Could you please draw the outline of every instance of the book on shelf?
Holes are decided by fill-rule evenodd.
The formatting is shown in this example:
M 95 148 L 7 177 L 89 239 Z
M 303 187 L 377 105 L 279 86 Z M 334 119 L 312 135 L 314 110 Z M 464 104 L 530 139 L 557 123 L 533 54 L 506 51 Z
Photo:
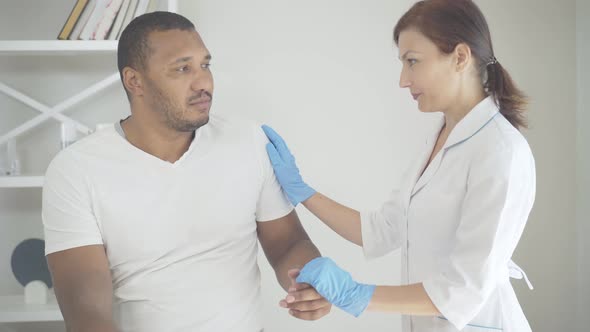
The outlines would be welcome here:
M 129 23 L 134 17 L 135 12 L 137 8 L 138 0 L 130 0 L 129 7 L 125 16 L 123 20 L 123 22 L 120 29 L 117 33 L 115 39 L 119 39 L 122 32 Z
M 106 7 L 101 19 L 98 24 L 96 29 L 91 36 L 91 39 L 96 40 L 102 40 L 106 39 L 107 35 L 110 30 L 121 7 L 123 0 L 110 0 Z
M 129 10 L 130 0 L 124 0 L 118 13 L 116 17 L 112 27 L 106 39 L 111 40 L 116 40 L 117 37 L 122 27 L 123 22 L 127 14 L 128 8 Z
M 61 40 L 117 40 L 129 22 L 135 18 L 148 12 L 159 10 L 160 0 L 77 0 L 58 37 Z
M 80 34 L 78 39 L 83 40 L 90 40 L 98 25 L 110 1 L 108 0 L 97 0 L 96 5 L 85 26 Z
M 136 11 L 135 10 L 134 18 L 146 13 L 148 8 L 149 2 L 151 0 L 139 0 Z
M 95 8 L 96 6 L 96 0 L 88 0 L 88 2 L 85 8 L 77 22 L 72 32 L 69 36 L 68 40 L 78 40 L 79 36 Z
M 77 0 L 61 30 L 57 38 L 60 40 L 67 40 L 72 33 L 77 22 L 80 19 L 81 15 L 88 4 L 88 0 Z
M 150 13 L 151 12 L 158 11 L 159 9 L 159 1 L 157 0 L 150 0 L 149 3 L 148 7 L 146 12 Z

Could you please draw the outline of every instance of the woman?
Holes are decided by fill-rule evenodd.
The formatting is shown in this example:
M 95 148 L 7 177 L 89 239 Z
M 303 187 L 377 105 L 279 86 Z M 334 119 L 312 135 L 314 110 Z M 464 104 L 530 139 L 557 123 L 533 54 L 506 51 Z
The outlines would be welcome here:
M 403 66 L 400 79 L 400 87 L 409 89 L 421 112 L 440 112 L 444 115 L 422 154 L 409 170 L 400 187 L 378 211 L 362 212 L 343 206 L 316 191 L 303 182 L 293 157 L 281 137 L 267 126 L 262 126 L 270 140 L 267 149 L 277 177 L 294 206 L 300 203 L 341 236 L 362 247 L 367 258 L 376 257 L 401 247 L 403 286 L 378 286 L 359 284 L 327 257 L 310 261 L 300 272 L 296 282 L 309 284 L 333 304 L 358 317 L 365 309 L 403 313 L 404 331 L 530 331 L 530 327 L 522 311 L 508 277 L 527 277 L 510 259 L 522 233 L 533 204 L 535 193 L 535 169 L 533 156 L 526 141 L 519 131 L 524 125 L 525 99 L 494 55 L 489 30 L 484 16 L 473 2 L 468 0 L 427 0 L 416 3 L 398 22 L 393 33 Z M 292 302 L 303 291 L 292 291 L 281 304 L 293 310 L 308 310 Z

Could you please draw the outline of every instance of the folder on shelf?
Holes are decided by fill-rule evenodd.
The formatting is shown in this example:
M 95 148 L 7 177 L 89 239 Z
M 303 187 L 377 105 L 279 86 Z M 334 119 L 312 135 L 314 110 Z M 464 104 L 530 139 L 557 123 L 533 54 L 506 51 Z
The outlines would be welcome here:
M 77 0 L 71 12 L 58 36 L 58 40 L 67 40 L 72 32 L 76 23 L 79 19 L 82 13 L 88 4 L 88 0 Z

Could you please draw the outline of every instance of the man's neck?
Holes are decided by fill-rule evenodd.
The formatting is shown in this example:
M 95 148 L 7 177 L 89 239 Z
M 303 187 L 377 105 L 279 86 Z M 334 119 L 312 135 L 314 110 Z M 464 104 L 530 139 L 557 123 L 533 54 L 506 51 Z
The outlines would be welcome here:
M 169 128 L 164 127 L 161 123 L 154 123 L 148 120 L 135 116 L 131 116 L 121 122 L 121 127 L 125 134 L 125 138 L 133 145 L 139 149 L 160 159 L 168 162 L 173 163 L 180 159 L 188 149 L 194 138 L 195 132 L 179 132 Z

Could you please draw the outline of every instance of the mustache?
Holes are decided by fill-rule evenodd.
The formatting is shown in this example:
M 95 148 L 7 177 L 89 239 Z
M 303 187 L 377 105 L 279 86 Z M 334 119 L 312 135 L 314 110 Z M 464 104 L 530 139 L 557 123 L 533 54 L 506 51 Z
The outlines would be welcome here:
M 189 103 L 205 98 L 210 100 L 212 99 L 212 95 L 210 92 L 203 90 L 200 91 L 200 92 L 195 95 L 191 96 L 188 101 L 188 103 Z

